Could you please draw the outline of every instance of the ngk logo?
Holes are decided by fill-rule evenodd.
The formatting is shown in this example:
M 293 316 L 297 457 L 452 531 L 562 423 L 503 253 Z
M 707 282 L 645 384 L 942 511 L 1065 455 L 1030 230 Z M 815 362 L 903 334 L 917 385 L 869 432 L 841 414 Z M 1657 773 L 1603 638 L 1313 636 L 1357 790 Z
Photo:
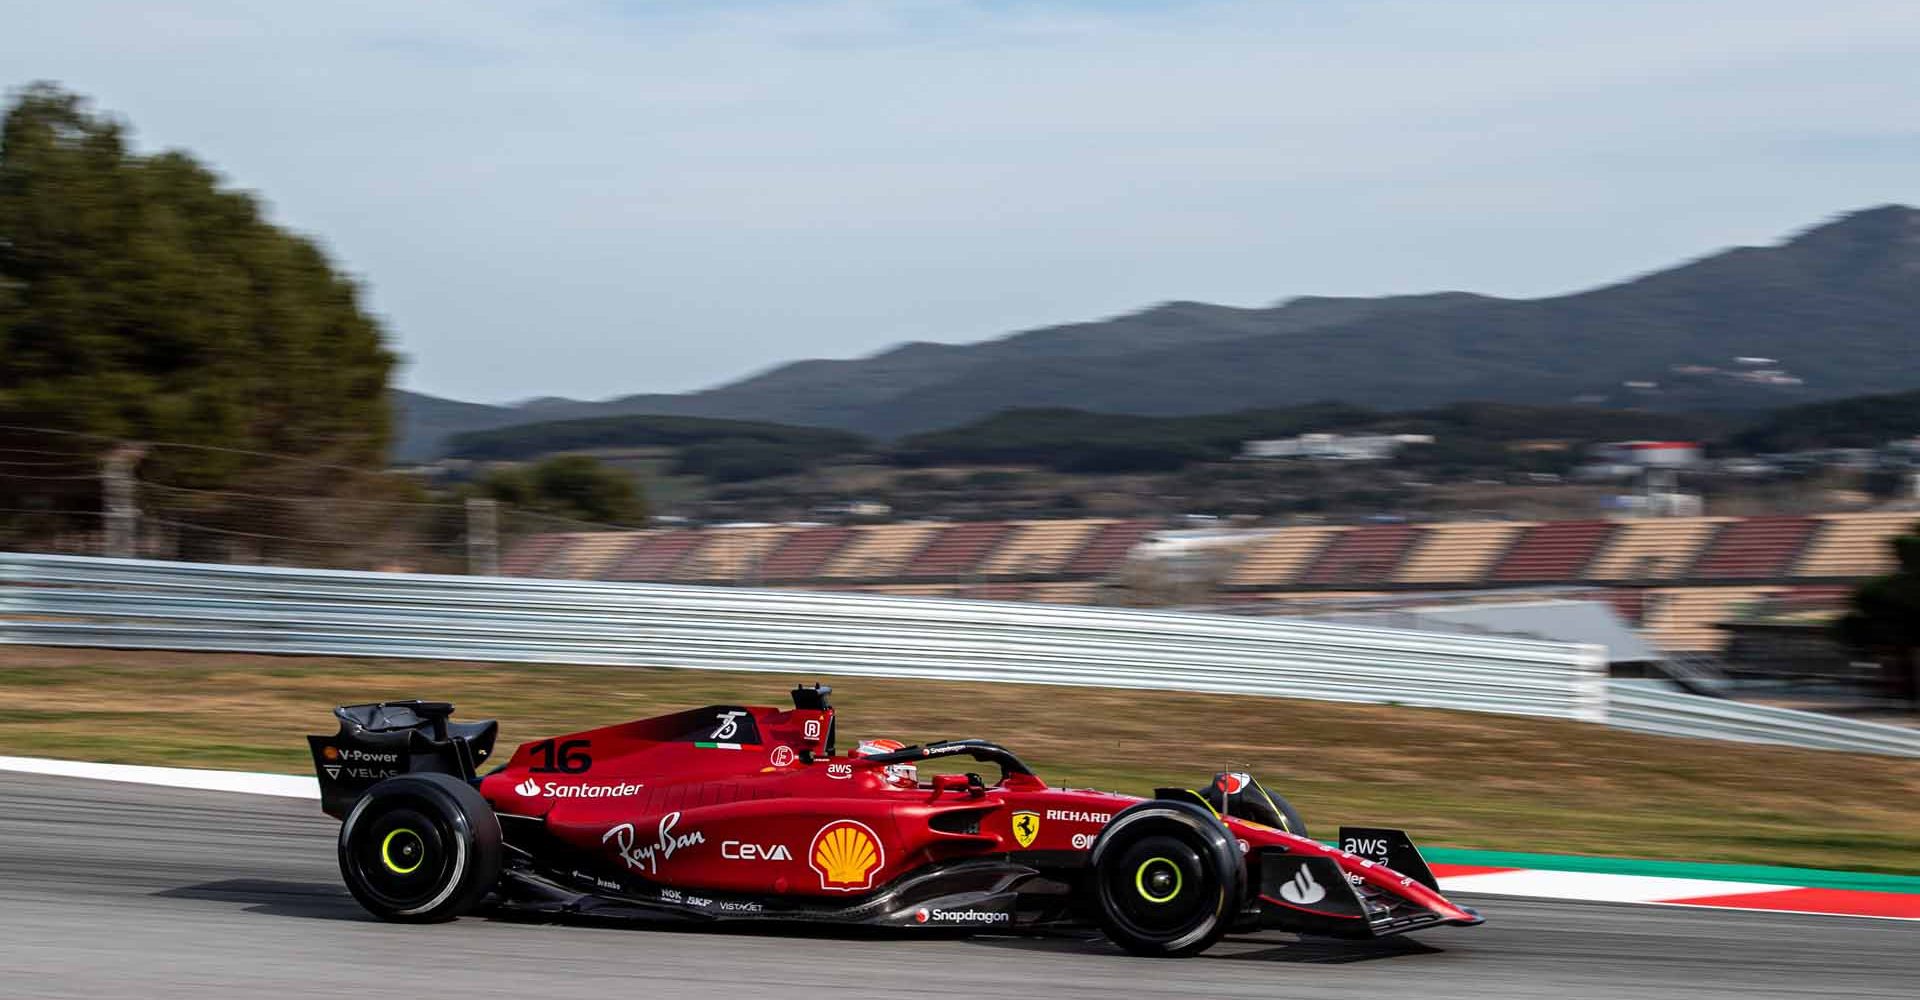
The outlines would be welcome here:
M 784 861 L 791 860 L 791 855 L 787 847 L 781 844 L 763 845 L 732 840 L 722 842 L 721 850 L 723 858 L 731 860 L 764 861 Z

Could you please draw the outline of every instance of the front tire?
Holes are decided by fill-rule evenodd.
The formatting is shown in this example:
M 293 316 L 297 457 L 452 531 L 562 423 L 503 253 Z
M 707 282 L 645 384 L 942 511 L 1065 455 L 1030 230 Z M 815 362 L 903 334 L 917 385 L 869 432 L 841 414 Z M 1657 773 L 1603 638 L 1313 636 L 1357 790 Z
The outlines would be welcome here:
M 503 861 L 499 821 L 484 798 L 470 785 L 444 774 L 422 773 L 394 776 L 378 782 L 355 804 L 342 825 L 338 850 L 340 869 L 349 891 L 364 908 L 382 920 L 419 923 L 448 921 L 473 910 L 497 883 Z
M 1148 957 L 1185 957 L 1201 953 L 1226 933 L 1239 905 L 1245 883 L 1245 868 L 1236 840 L 1216 816 L 1198 805 L 1173 800 L 1154 800 L 1133 806 L 1115 816 L 1092 847 L 1091 862 L 1101 925 L 1109 938 L 1126 951 Z

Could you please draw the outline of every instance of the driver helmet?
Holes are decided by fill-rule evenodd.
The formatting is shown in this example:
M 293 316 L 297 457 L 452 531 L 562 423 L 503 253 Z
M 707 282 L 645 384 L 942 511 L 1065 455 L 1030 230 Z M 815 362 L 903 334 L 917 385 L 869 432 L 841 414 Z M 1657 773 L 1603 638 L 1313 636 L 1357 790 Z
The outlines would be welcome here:
M 884 770 L 885 781 L 897 787 L 911 788 L 917 786 L 917 767 L 913 763 L 885 765 Z M 858 757 L 871 757 L 903 749 L 906 745 L 899 741 L 890 739 L 860 740 L 854 752 Z

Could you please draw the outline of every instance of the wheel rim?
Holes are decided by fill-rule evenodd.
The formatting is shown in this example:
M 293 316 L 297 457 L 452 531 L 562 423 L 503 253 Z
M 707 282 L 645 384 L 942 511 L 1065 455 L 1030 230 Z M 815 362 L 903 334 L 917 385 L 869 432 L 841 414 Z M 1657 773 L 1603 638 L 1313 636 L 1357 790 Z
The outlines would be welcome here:
M 1137 892 L 1150 903 L 1163 904 L 1170 902 L 1177 897 L 1184 881 L 1180 868 L 1171 859 L 1156 856 L 1148 859 L 1136 869 L 1135 884 Z
M 345 854 L 360 887 L 381 907 L 404 913 L 430 903 L 445 890 L 448 880 L 456 869 L 458 832 L 448 827 L 444 819 L 430 814 L 416 803 L 403 800 L 362 817 Z
M 407 875 L 417 870 L 425 861 L 425 844 L 419 833 L 407 827 L 399 827 L 387 833 L 381 842 L 381 860 L 389 872 L 399 875 Z
M 1116 845 L 1120 853 L 1100 876 L 1100 889 L 1110 915 L 1126 933 L 1142 940 L 1166 943 L 1182 940 L 1214 918 L 1217 900 L 1217 879 L 1211 875 L 1198 847 L 1188 838 L 1171 831 L 1146 836 L 1130 844 Z

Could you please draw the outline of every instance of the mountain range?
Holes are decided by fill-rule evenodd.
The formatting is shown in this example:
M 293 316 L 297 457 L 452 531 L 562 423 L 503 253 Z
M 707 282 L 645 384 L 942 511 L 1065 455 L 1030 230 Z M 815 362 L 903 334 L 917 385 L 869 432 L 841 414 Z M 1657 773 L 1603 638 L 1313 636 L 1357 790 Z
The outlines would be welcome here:
M 1890 205 L 1847 214 L 1769 246 L 1730 249 L 1641 277 L 1569 295 L 1519 301 L 1458 292 L 1372 298 L 1296 298 L 1266 309 L 1173 301 L 1117 318 L 1037 329 L 975 344 L 908 343 L 862 359 L 797 361 L 712 389 L 686 394 L 642 394 L 595 402 L 548 398 L 500 408 L 400 392 L 401 459 L 432 457 L 452 433 L 543 421 L 635 413 L 748 419 L 851 430 L 886 438 L 955 425 L 1014 407 L 1067 407 L 1111 413 L 1183 415 L 1331 400 L 1384 409 L 1410 409 L 1466 400 L 1518 403 L 1582 402 L 1659 409 L 1742 409 L 1920 387 L 1920 209 Z

